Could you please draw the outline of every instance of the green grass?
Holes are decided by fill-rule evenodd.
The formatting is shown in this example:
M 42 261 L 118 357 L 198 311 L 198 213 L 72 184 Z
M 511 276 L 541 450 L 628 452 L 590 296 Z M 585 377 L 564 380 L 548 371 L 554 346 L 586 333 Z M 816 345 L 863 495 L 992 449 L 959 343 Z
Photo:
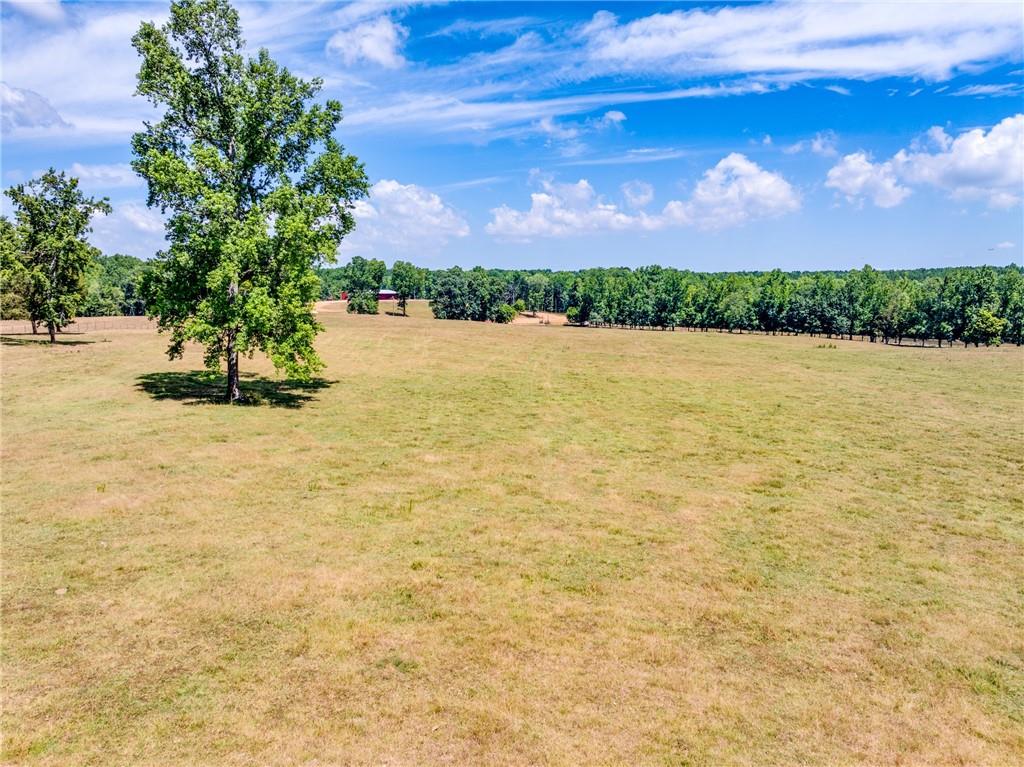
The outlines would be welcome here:
M 171 364 L 156 333 L 113 329 L 76 337 L 80 344 L 3 346 L 3 759 L 10 764 L 883 764 L 1006 764 L 1024 761 L 1024 356 L 1019 349 L 916 349 L 805 338 L 620 331 L 431 321 L 419 305 L 411 318 L 324 313 L 324 377 L 308 385 L 277 384 L 264 360 L 244 361 L 252 407 L 214 405 L 221 383 L 202 374 L 198 350 Z

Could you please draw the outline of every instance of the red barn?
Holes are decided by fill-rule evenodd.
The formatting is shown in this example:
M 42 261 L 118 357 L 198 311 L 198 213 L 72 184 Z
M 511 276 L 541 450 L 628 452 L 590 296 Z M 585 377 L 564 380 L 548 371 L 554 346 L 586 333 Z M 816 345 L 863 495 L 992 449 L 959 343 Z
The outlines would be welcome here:
M 392 301 L 397 300 L 397 296 L 396 292 L 392 290 L 383 289 L 378 292 L 377 300 L 382 301 Z M 347 291 L 343 291 L 340 296 L 340 300 L 348 300 L 348 295 Z

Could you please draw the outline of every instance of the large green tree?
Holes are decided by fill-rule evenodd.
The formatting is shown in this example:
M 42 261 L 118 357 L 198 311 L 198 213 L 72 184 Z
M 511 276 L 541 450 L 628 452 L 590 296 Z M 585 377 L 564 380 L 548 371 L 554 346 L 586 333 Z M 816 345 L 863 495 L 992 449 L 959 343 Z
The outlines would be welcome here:
M 147 310 L 171 336 L 169 357 L 180 357 L 188 340 L 203 344 L 207 366 L 216 370 L 226 361 L 228 401 L 241 400 L 238 357 L 262 351 L 290 377 L 307 378 L 323 366 L 312 344 L 319 329 L 312 307 L 320 288 L 314 265 L 333 261 L 339 244 L 354 226 L 353 204 L 368 193 L 364 167 L 332 136 L 342 116 L 341 103 L 311 104 L 321 89 L 321 80 L 303 81 L 276 64 L 262 48 L 254 58 L 245 58 L 238 14 L 226 0 L 181 0 L 172 3 L 167 24 L 143 23 L 132 41 L 142 58 L 137 91 L 164 112 L 161 119 L 133 137 L 134 167 L 148 182 L 149 203 L 168 214 L 166 251 L 160 254 L 147 282 Z
M 405 316 L 407 313 L 407 301 L 423 292 L 425 280 L 424 271 L 410 263 L 398 260 L 394 263 L 392 269 L 392 285 L 397 295 L 398 304 Z
M 40 322 L 47 326 L 51 343 L 56 343 L 56 332 L 74 320 L 85 300 L 88 286 L 87 279 L 90 268 L 99 251 L 87 242 L 86 236 L 91 230 L 90 221 L 96 213 L 109 213 L 111 209 L 105 197 L 99 200 L 87 197 L 79 190 L 79 180 L 51 168 L 39 178 L 6 191 L 14 210 L 14 223 L 2 225 L 5 285 L 12 284 L 20 295 L 24 311 L 30 320 L 34 331 Z

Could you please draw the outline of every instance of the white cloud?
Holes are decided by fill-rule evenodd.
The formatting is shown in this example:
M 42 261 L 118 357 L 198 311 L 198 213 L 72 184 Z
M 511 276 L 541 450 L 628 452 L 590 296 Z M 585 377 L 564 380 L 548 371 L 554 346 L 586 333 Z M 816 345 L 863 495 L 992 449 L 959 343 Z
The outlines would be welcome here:
M 1020 9 L 1015 3 L 933 3 L 924 8 L 918 3 L 808 3 L 783 2 L 678 11 L 651 15 L 620 24 L 613 14 L 601 10 L 579 31 L 591 61 L 607 70 L 692 74 L 787 74 L 805 79 L 828 77 L 867 79 L 898 75 L 945 79 L 968 65 L 1006 60 L 1019 54 L 1022 42 Z
M 112 213 L 105 216 L 97 216 L 93 221 L 94 231 L 89 240 L 105 253 L 124 253 L 143 258 L 150 258 L 165 245 L 165 218 L 158 210 L 150 208 L 140 202 L 131 201 L 122 203 L 114 203 Z
M 38 20 L 49 23 L 58 22 L 64 19 L 64 13 L 59 0 L 4 0 L 7 4 L 27 15 Z
M 1001 250 L 1006 249 L 1011 249 L 1015 247 L 1015 243 L 1011 241 L 1003 241 L 993 246 L 993 249 L 997 249 Z
M 72 164 L 69 170 L 70 175 L 77 177 L 85 184 L 105 189 L 109 188 L 138 186 L 144 182 L 127 163 L 105 164 L 95 164 L 87 165 L 76 162 Z
M 623 184 L 620 188 L 628 206 L 635 209 L 641 209 L 647 206 L 654 198 L 654 189 L 652 185 L 646 182 L 639 180 L 632 180 Z
M 826 90 L 845 96 L 850 96 L 851 94 L 850 89 L 843 86 L 833 84 L 831 85 L 824 86 Z
M 966 131 L 954 138 L 941 127 L 932 127 L 925 136 L 931 149 L 915 144 L 908 150 L 903 148 L 885 163 L 873 163 L 864 152 L 848 155 L 829 172 L 826 185 L 843 193 L 852 200 L 870 196 L 879 207 L 891 207 L 900 203 L 910 192 L 908 185 L 928 185 L 945 191 L 955 199 L 982 199 L 994 208 L 1008 208 L 1020 203 L 1024 177 L 1024 113 L 1006 118 L 986 132 L 982 127 Z
M 532 194 L 529 210 L 517 210 L 505 205 L 492 209 L 492 220 L 484 230 L 501 239 L 527 241 L 535 237 L 562 237 L 612 231 L 649 231 L 674 226 L 693 226 L 700 229 L 713 230 L 740 225 L 755 219 L 776 217 L 800 209 L 799 193 L 781 176 L 765 170 L 741 154 L 733 153 L 705 172 L 688 200 L 670 200 L 659 214 L 648 214 L 641 210 L 631 213 L 602 198 L 585 178 L 571 184 L 556 183 L 547 178 L 540 178 L 541 190 Z M 653 189 L 644 182 L 633 181 L 621 187 L 630 207 L 641 208 L 653 199 Z
M 422 252 L 435 252 L 452 239 L 464 237 L 470 233 L 469 225 L 456 210 L 449 206 L 436 194 L 414 184 L 402 184 L 397 181 L 385 179 L 377 182 L 372 186 L 369 199 L 360 201 L 355 205 L 356 228 L 341 246 L 345 252 L 364 253 L 383 251 L 407 256 Z
M 140 231 L 148 233 L 163 233 L 165 229 L 165 221 L 163 216 L 156 210 L 138 203 L 127 203 L 119 206 L 117 210 L 132 226 Z
M 605 126 L 618 126 L 627 119 L 625 114 L 618 110 L 611 110 L 606 112 L 600 119 L 600 123 Z
M 686 209 L 687 218 L 701 229 L 718 229 L 738 225 L 753 219 L 771 218 L 799 210 L 801 204 L 799 194 L 781 175 L 763 169 L 742 154 L 732 153 L 706 172 L 695 188 Z
M 0 125 L 5 133 L 21 129 L 34 129 L 42 127 L 51 127 L 66 128 L 71 127 L 44 97 L 34 91 L 10 86 L 0 81 Z
M 503 238 L 518 240 L 528 240 L 533 237 L 563 236 L 593 233 L 600 231 L 618 231 L 641 228 L 656 229 L 660 223 L 642 213 L 635 215 L 626 214 L 616 205 L 602 200 L 587 180 L 581 178 L 576 184 L 558 184 L 546 179 L 541 182 L 543 191 L 531 194 L 531 208 L 527 211 L 518 211 L 504 205 L 492 210 L 493 220 L 484 228 L 488 233 Z
M 537 126 L 538 131 L 551 139 L 560 140 L 569 140 L 576 139 L 580 134 L 580 128 L 574 125 L 563 125 L 555 122 L 553 118 L 549 116 L 545 116 L 538 121 Z
M 986 132 L 980 128 L 969 130 L 952 139 L 942 128 L 932 128 L 929 135 L 938 152 L 899 152 L 893 160 L 899 165 L 901 174 L 908 182 L 932 185 L 948 192 L 957 199 L 986 199 L 992 207 L 1009 207 L 1019 202 L 1024 180 L 1024 113 L 1006 118 Z
M 833 157 L 837 155 L 836 145 L 838 137 L 834 131 L 829 130 L 816 133 L 812 138 L 797 142 L 783 149 L 786 154 L 793 154 L 808 150 L 817 155 L 828 157 Z
M 888 208 L 898 205 L 911 194 L 911 190 L 899 184 L 892 162 L 875 164 L 865 152 L 858 152 L 844 156 L 838 164 L 829 170 L 825 186 L 835 189 L 845 195 L 848 201 L 859 204 L 865 198 L 870 198 L 877 207 Z
M 343 62 L 350 65 L 365 61 L 390 69 L 400 68 L 406 63 L 401 51 L 408 34 L 408 29 L 385 16 L 381 16 L 375 19 L 358 24 L 350 28 L 336 32 L 327 43 L 327 53 L 340 57 Z

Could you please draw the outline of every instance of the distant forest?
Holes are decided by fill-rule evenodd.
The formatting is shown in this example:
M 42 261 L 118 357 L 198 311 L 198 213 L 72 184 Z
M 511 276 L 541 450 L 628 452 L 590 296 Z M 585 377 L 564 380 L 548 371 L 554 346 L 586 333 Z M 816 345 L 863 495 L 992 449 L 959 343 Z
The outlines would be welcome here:
M 322 299 L 335 299 L 354 289 L 366 289 L 366 274 L 373 274 L 379 288 L 398 290 L 401 298 L 430 299 L 436 318 L 507 322 L 509 310 L 566 313 L 569 321 L 579 325 L 643 328 L 690 328 L 736 332 L 800 333 L 836 337 L 863 336 L 884 341 L 932 340 L 981 344 L 1024 343 L 1024 271 L 1016 265 L 878 271 L 869 266 L 849 271 L 702 273 L 655 266 L 636 268 L 598 268 L 575 271 L 475 269 L 428 270 L 399 261 L 400 278 L 380 262 L 356 259 L 346 266 L 318 269 Z M 150 263 L 129 255 L 98 256 L 89 272 L 84 316 L 146 314 L 145 281 Z M 17 294 L 2 295 L 3 318 L 22 318 Z
M 640 328 L 686 328 L 824 335 L 828 337 L 864 337 L 902 344 L 905 340 L 994 344 L 1004 341 L 1020 345 L 1024 339 L 1024 272 L 1014 264 L 1004 267 L 960 267 L 879 271 L 869 266 L 850 271 L 701 273 L 654 266 L 636 268 L 599 268 L 576 271 L 473 269 L 419 270 L 420 279 L 392 281 L 393 271 L 383 271 L 382 287 L 399 290 L 399 298 L 429 298 L 436 318 L 507 322 L 509 310 L 565 313 L 572 324 Z M 361 258 L 344 267 L 320 270 L 323 298 L 335 298 L 367 271 Z M 411 265 L 400 262 L 404 276 Z

